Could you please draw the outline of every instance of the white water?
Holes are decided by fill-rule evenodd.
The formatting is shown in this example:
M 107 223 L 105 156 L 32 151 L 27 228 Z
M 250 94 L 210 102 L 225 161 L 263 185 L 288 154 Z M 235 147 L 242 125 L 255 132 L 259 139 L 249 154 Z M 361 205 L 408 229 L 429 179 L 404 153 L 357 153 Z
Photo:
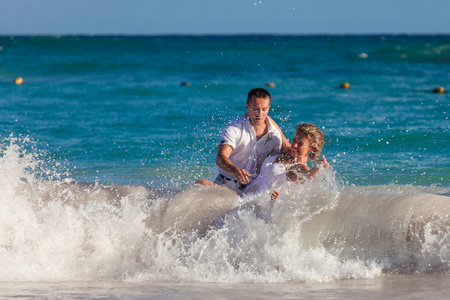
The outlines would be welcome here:
M 418 194 L 413 187 L 398 186 L 354 188 L 343 189 L 330 172 L 306 184 L 285 186 L 272 208 L 264 197 L 257 200 L 260 205 L 229 211 L 237 197 L 227 188 L 205 186 L 193 186 L 175 194 L 154 190 L 141 186 L 107 186 L 77 183 L 70 180 L 62 180 L 57 172 L 52 169 L 44 171 L 44 163 L 32 152 L 26 151 L 13 142 L 1 152 L 0 162 L 0 256 L 0 282 L 56 281 L 198 282 L 242 283 L 247 282 L 328 282 L 338 279 L 352 278 L 369 279 L 381 276 L 385 273 L 446 272 L 450 269 L 450 197 L 434 193 L 449 193 L 446 189 L 424 188 Z

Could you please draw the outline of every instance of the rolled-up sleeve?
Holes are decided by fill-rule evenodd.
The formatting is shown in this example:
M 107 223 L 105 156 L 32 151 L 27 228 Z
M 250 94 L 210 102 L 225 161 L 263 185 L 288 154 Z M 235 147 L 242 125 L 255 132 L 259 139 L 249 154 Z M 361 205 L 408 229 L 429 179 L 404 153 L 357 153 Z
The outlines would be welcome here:
M 219 145 L 221 145 L 225 144 L 231 146 L 234 150 L 236 147 L 237 139 L 239 135 L 240 131 L 236 126 L 231 125 L 226 127 L 223 132 L 219 142 Z

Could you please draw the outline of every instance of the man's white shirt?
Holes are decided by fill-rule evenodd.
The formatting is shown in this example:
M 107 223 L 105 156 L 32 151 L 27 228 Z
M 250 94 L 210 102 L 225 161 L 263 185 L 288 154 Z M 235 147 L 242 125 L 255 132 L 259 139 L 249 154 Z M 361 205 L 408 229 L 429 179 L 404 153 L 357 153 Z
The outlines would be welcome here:
M 281 154 L 282 144 L 281 132 L 274 126 L 269 118 L 266 119 L 266 124 L 268 124 L 268 131 L 264 136 L 257 140 L 255 131 L 248 117 L 244 115 L 236 118 L 228 123 L 222 134 L 219 144 L 226 144 L 232 147 L 233 149 L 229 158 L 234 165 L 240 169 L 245 169 L 250 174 L 249 179 L 251 183 L 259 174 L 263 161 L 269 156 L 277 155 Z M 219 168 L 219 173 L 228 178 L 233 180 L 237 179 L 231 174 Z

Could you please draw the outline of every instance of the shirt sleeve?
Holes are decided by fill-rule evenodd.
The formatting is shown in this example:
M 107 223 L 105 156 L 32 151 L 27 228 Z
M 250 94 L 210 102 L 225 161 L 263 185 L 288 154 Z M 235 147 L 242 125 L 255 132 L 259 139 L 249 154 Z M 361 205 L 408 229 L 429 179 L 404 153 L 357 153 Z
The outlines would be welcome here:
M 239 136 L 240 129 L 234 124 L 228 124 L 226 128 L 224 130 L 220 139 L 219 144 L 219 145 L 223 145 L 224 144 L 229 145 L 234 149 L 236 148 L 237 140 Z

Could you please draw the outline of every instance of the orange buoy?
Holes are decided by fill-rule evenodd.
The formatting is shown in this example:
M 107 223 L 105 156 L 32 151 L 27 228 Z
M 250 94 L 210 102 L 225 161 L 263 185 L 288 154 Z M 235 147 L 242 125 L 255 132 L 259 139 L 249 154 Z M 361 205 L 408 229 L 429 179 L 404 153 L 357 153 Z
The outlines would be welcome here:
M 14 84 L 19 85 L 23 83 L 23 78 L 19 77 L 14 80 Z
M 271 82 L 264 84 L 268 87 L 275 87 L 276 86 L 275 83 Z
M 347 82 L 343 82 L 345 83 L 341 83 L 339 87 L 342 88 L 347 89 L 351 87 L 349 83 Z
M 444 87 L 440 86 L 438 87 L 437 87 L 432 91 L 435 93 L 444 93 L 445 91 Z

